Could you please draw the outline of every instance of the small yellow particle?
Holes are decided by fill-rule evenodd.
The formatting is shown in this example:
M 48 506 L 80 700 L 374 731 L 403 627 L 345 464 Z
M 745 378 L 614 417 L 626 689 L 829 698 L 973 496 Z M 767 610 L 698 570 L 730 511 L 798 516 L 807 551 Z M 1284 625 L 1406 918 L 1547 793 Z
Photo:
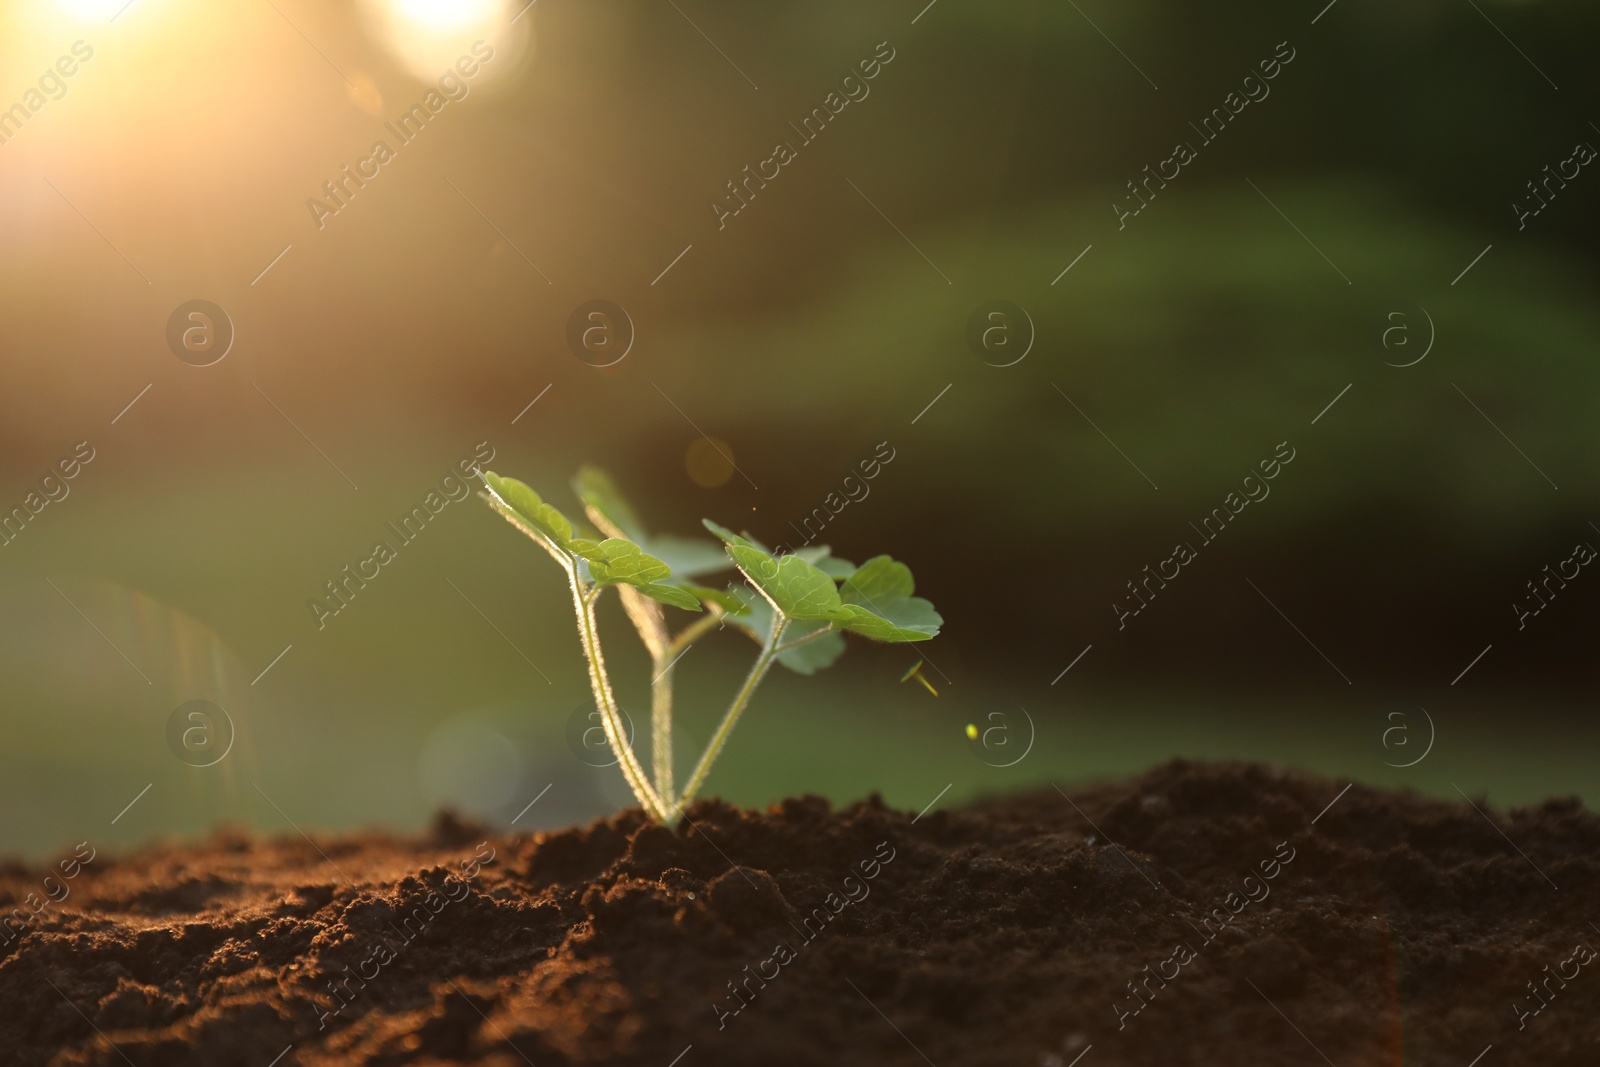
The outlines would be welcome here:
M 979 732 L 975 725 L 969 723 L 965 729 L 966 736 L 971 740 L 978 740 Z

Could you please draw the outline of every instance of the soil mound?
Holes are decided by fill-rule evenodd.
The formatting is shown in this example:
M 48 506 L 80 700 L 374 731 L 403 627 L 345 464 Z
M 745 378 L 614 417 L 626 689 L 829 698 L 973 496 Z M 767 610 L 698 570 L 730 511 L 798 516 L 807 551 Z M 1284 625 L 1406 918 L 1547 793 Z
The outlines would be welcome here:
M 236 834 L 114 858 L 84 846 L 50 869 L 0 866 L 0 1059 L 4 1064 L 296 1067 L 339 1064 L 895 1065 L 1046 1067 L 1129 1065 L 1571 1065 L 1600 1063 L 1600 896 L 1600 819 L 1569 799 L 1506 814 L 1255 767 L 1175 762 L 1130 781 L 1028 794 L 916 817 L 871 800 L 837 811 L 809 796 L 760 812 L 701 801 L 677 833 L 647 824 L 637 811 L 567 831 L 504 837 L 443 816 L 430 835 L 255 839 Z

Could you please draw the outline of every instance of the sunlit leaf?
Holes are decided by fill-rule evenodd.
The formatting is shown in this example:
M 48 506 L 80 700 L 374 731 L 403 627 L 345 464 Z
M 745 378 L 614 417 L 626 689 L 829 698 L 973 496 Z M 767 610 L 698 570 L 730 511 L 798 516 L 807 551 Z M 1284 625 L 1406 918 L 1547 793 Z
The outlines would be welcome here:
M 942 618 L 929 601 L 911 595 L 916 587 L 910 568 L 883 554 L 868 560 L 841 587 L 842 610 L 835 616 L 837 626 L 876 640 L 892 642 L 908 642 L 926 640 L 936 635 L 942 623 Z
M 624 537 L 639 545 L 645 552 L 665 562 L 677 579 L 686 579 L 729 569 L 729 560 L 719 547 L 712 543 L 667 535 L 649 536 L 630 503 L 607 473 L 596 466 L 581 467 L 572 484 L 591 519 L 601 526 L 607 535 Z
M 720 590 L 684 582 L 681 587 L 706 604 L 715 604 L 731 615 L 744 615 L 750 611 L 748 600 L 740 598 L 733 590 Z M 750 600 L 760 600 L 754 594 L 750 594 Z
M 790 619 L 830 619 L 843 607 L 838 588 L 831 576 L 811 564 L 791 555 L 777 561 L 778 571 L 776 579 L 762 586 Z
M 703 610 L 699 599 L 681 587 L 662 583 L 653 583 L 645 585 L 635 585 L 642 593 L 664 603 L 691 611 L 699 611 Z
M 836 626 L 875 640 L 890 642 L 912 642 L 926 640 L 936 636 L 943 619 L 926 599 L 911 597 L 880 602 L 879 611 L 872 611 L 855 604 L 845 605 L 834 617 Z
M 735 533 L 731 530 L 716 523 L 709 519 L 702 519 L 703 525 L 727 544 L 748 547 L 755 547 L 749 538 Z
M 572 523 L 556 508 L 544 502 L 534 490 L 518 480 L 504 477 L 485 471 L 483 477 L 491 492 L 516 515 L 561 548 L 570 552 L 573 530 Z
M 612 537 L 596 544 L 584 541 L 573 541 L 574 551 L 588 561 L 590 572 L 596 581 L 605 584 L 622 582 L 641 587 L 671 577 L 670 567 L 662 561 L 648 554 L 638 545 L 628 539 Z
M 754 584 L 790 619 L 828 620 L 843 606 L 834 579 L 826 572 L 797 555 L 792 554 L 777 558 L 757 547 L 749 539 L 704 519 L 705 526 L 725 541 L 727 553 Z
M 825 546 L 809 546 L 795 551 L 794 555 L 817 567 L 838 581 L 849 578 L 857 569 L 855 565 L 849 561 L 832 556 L 830 548 Z
M 859 567 L 841 589 L 841 597 L 845 603 L 861 604 L 870 607 L 874 602 L 891 597 L 910 597 L 915 590 L 914 580 L 908 567 L 886 555 L 879 555 L 868 560 Z

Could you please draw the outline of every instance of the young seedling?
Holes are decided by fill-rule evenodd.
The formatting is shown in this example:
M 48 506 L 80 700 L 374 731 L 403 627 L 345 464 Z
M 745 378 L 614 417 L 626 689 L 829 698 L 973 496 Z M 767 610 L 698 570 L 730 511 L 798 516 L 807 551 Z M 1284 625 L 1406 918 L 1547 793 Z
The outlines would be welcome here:
M 777 557 L 754 539 L 705 520 L 704 525 L 722 541 L 722 552 L 708 542 L 646 535 L 631 507 L 603 471 L 585 466 L 573 485 L 601 539 L 577 535 L 572 522 L 522 482 L 484 471 L 486 502 L 539 545 L 561 566 L 568 579 L 592 690 L 607 736 L 626 781 L 643 808 L 659 822 L 672 827 L 700 788 L 734 727 L 774 662 L 807 676 L 834 663 L 845 650 L 845 631 L 883 642 L 915 642 L 935 637 L 943 620 L 928 601 L 915 596 L 910 569 L 887 556 L 877 556 L 858 567 L 819 545 Z M 761 648 L 755 662 L 681 791 L 675 791 L 672 748 L 672 685 L 676 663 L 695 641 L 727 622 L 746 632 Z M 652 776 L 646 773 L 629 746 L 603 656 L 595 606 L 603 591 L 613 586 L 652 660 Z M 745 581 L 722 589 L 691 583 L 691 579 L 735 568 Z M 673 635 L 663 605 L 704 615 Z

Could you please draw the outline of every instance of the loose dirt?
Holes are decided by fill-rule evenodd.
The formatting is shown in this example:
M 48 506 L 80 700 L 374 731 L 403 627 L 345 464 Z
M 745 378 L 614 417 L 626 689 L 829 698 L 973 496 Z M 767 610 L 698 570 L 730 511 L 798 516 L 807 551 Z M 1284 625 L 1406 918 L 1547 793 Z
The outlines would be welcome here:
M 13 916 L 0 942 L 0 1061 L 7 1064 L 298 1067 L 335 1064 L 877 1065 L 1050 1067 L 1132 1065 L 1587 1065 L 1600 1063 L 1600 820 L 1569 799 L 1507 814 L 1256 767 L 1178 762 L 1129 781 L 1031 793 L 916 817 L 871 800 L 836 811 L 810 796 L 757 812 L 701 801 L 678 833 L 646 824 L 637 811 L 566 831 L 503 837 L 443 816 L 429 835 L 255 839 L 236 833 L 119 856 L 63 849 L 65 867 L 0 866 L 0 910 Z

